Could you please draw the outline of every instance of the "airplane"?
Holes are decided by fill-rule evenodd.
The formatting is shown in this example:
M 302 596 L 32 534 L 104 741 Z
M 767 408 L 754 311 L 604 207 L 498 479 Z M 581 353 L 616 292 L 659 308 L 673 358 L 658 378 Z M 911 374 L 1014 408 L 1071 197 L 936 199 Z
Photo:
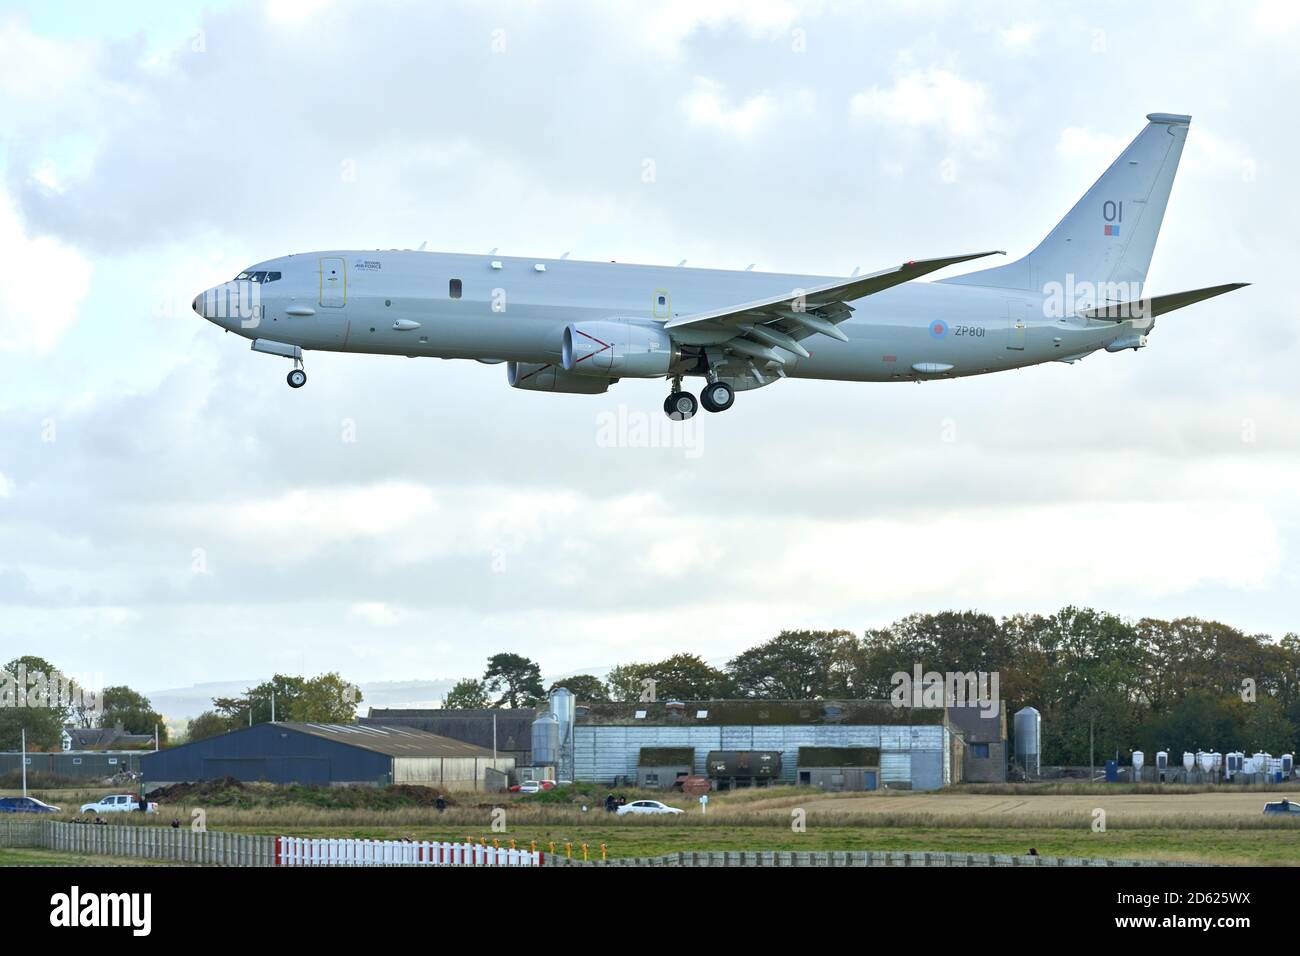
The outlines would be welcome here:
M 791 378 L 869 382 L 928 381 L 991 373 L 1054 361 L 1072 363 L 1098 350 L 1117 352 L 1144 348 L 1157 316 L 1248 285 L 1233 283 L 1147 298 L 1142 290 L 1191 119 L 1188 115 L 1151 113 L 1142 131 L 1036 248 L 1014 262 L 931 282 L 914 281 L 938 270 L 993 254 L 986 252 L 917 260 L 850 278 L 585 261 L 417 251 L 329 251 L 285 256 L 259 263 L 195 298 L 192 309 L 218 326 L 252 340 L 252 350 L 293 360 L 286 381 L 295 390 L 305 385 L 304 352 L 310 350 L 463 359 L 506 365 L 509 386 L 539 392 L 600 394 L 623 378 L 661 378 L 670 385 L 663 412 L 676 421 L 732 408 L 737 393 Z M 682 387 L 687 378 L 705 380 L 699 399 Z

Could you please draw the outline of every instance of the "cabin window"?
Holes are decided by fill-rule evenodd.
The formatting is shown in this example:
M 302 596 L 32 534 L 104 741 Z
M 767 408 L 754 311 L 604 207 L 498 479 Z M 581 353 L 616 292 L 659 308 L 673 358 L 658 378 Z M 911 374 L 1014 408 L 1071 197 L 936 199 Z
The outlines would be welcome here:
M 979 759 L 987 759 L 989 756 L 989 747 L 988 743 L 976 743 L 972 745 L 972 757 Z
M 460 299 L 462 296 L 462 280 L 458 278 L 452 278 L 449 283 L 449 296 L 453 299 Z

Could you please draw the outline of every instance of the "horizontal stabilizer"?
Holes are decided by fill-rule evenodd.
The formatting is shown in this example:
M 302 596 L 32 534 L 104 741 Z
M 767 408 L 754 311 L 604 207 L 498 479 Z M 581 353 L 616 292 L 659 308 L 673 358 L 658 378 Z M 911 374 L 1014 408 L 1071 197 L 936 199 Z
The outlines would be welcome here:
M 1079 314 L 1085 318 L 1121 321 L 1159 316 L 1213 297 L 1245 287 L 1250 283 L 1230 283 L 1222 285 L 1158 296 L 1086 310 Z

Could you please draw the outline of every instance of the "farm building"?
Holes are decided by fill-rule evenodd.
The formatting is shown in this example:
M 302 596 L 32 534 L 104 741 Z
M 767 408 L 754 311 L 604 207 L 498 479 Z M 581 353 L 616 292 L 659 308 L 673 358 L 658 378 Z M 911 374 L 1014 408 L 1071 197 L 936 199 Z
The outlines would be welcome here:
M 694 763 L 694 750 L 689 747 L 641 747 L 636 770 L 636 783 L 639 789 L 670 789 L 681 778 L 692 775 Z
M 533 708 L 443 709 L 387 709 L 371 708 L 368 717 L 359 718 L 360 725 L 372 726 L 407 727 L 469 743 L 502 756 L 514 758 L 515 766 L 527 766 L 531 764 L 532 724 L 541 711 Z
M 145 755 L 140 764 L 147 787 L 232 777 L 245 782 L 262 781 L 284 784 L 339 785 L 417 784 L 464 790 L 498 786 L 514 765 L 513 757 L 492 758 L 492 752 L 467 743 L 405 727 L 299 723 L 264 723 Z
M 93 780 L 110 778 L 122 773 L 138 771 L 145 752 L 137 750 L 123 751 L 89 751 L 29 752 L 25 755 L 27 771 L 30 775 L 48 775 L 63 778 Z M 0 775 L 22 770 L 24 756 L 17 752 L 0 753 Z
M 822 701 L 718 700 L 693 702 L 625 703 L 593 703 L 576 708 L 573 737 L 575 779 L 603 783 L 637 780 L 644 747 L 691 750 L 691 774 L 708 776 L 720 787 L 775 783 L 816 785 L 812 771 L 825 786 L 834 776 L 858 778 L 860 787 L 870 783 L 898 789 L 934 790 L 961 778 L 953 772 L 954 735 L 942 709 L 898 708 L 885 701 Z M 806 769 L 799 754 L 807 747 L 818 765 Z M 855 754 L 830 755 L 833 750 L 852 750 Z

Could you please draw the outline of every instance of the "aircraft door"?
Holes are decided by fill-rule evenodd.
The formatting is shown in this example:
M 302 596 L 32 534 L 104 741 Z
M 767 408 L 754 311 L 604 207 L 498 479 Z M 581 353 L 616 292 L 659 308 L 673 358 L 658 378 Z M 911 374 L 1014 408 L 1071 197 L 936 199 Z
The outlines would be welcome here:
M 333 308 L 341 308 L 346 305 L 347 285 L 345 260 L 341 257 L 321 257 L 319 261 L 320 267 L 320 294 L 319 303 L 322 307 Z
M 1008 300 L 1008 316 L 1007 349 L 1024 351 L 1026 342 L 1026 333 L 1033 308 L 1031 304 L 1015 300 Z

